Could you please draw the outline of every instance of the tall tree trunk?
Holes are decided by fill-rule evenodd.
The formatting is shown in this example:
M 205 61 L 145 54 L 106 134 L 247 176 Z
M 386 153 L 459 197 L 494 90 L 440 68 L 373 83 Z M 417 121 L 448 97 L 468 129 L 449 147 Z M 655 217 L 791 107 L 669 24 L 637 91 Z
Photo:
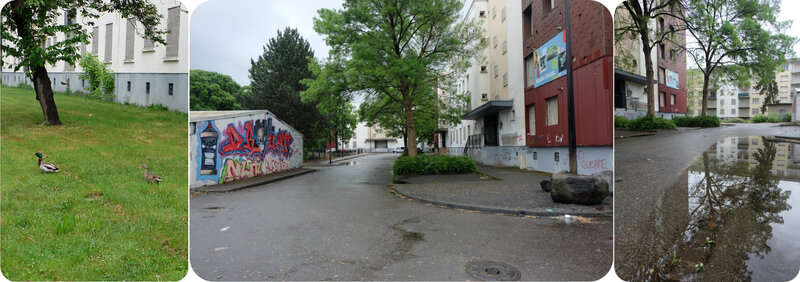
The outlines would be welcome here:
M 416 147 L 416 139 L 415 124 L 414 119 L 410 97 L 404 97 L 404 108 L 406 121 L 407 133 L 406 147 L 409 156 L 413 157 L 417 154 Z
M 707 115 L 708 93 L 709 81 L 709 79 L 710 75 L 708 73 L 704 72 L 704 76 L 702 94 L 702 103 L 701 116 L 704 117 Z
M 654 86 L 652 82 L 654 79 L 653 61 L 651 55 L 653 49 L 646 45 L 643 49 L 645 59 L 646 77 L 646 93 L 648 101 L 647 106 L 647 116 L 652 118 L 655 117 L 655 105 L 656 99 Z M 644 43 L 647 39 L 645 35 L 642 35 Z
M 44 116 L 45 121 L 50 125 L 58 125 L 62 124 L 59 118 L 57 108 L 53 97 L 53 93 L 51 85 L 51 81 L 48 76 L 48 72 L 44 66 L 37 66 L 33 68 L 33 74 L 32 81 L 36 90 L 37 100 L 39 100 Z

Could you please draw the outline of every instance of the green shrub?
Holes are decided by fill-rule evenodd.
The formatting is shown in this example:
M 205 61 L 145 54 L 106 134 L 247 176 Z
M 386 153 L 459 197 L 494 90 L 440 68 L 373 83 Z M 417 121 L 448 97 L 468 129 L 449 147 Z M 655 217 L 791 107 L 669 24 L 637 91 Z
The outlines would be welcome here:
M 787 113 L 784 117 L 783 121 L 786 122 L 791 122 L 792 118 L 792 114 L 791 113 Z
M 775 123 L 780 122 L 780 120 L 778 116 L 772 114 L 768 115 L 764 115 L 760 114 L 756 115 L 751 118 L 751 122 L 756 123 Z
M 746 123 L 749 121 L 739 118 L 732 118 L 734 119 L 727 120 L 727 122 L 732 123 Z
M 88 53 L 81 59 L 79 63 L 84 72 L 78 77 L 89 82 L 89 89 L 91 93 L 90 97 L 103 100 L 113 100 L 114 81 L 114 77 L 106 67 L 104 63 L 99 60 L 94 54 Z
M 636 131 L 652 130 L 661 129 L 675 129 L 676 125 L 671 120 L 665 119 L 662 117 L 656 117 L 654 118 L 646 116 L 643 116 L 638 118 L 630 120 L 628 124 L 628 129 Z
M 20 82 L 17 86 L 18 88 L 26 90 L 32 90 L 34 89 L 32 85 L 28 84 L 29 83 L 25 80 L 21 81 Z
M 406 175 L 413 174 L 418 175 L 441 174 L 472 173 L 477 171 L 477 166 L 475 161 L 469 157 L 463 156 L 440 156 L 418 155 L 414 157 L 402 156 L 397 159 L 392 166 L 393 173 L 396 175 Z
M 714 116 L 676 116 L 672 120 L 676 126 L 685 127 L 720 127 L 720 121 L 718 117 Z
M 628 128 L 630 120 L 624 117 L 620 116 L 614 116 L 614 127 L 618 129 L 624 129 Z

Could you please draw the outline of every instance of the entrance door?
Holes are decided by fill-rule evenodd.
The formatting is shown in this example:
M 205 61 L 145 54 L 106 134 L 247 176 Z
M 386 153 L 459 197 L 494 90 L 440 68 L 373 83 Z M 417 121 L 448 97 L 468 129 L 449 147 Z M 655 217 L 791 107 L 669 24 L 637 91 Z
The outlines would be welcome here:
M 494 116 L 490 116 L 484 117 L 484 133 L 483 131 L 484 139 L 484 146 L 499 146 L 498 137 L 498 116 L 496 115 Z

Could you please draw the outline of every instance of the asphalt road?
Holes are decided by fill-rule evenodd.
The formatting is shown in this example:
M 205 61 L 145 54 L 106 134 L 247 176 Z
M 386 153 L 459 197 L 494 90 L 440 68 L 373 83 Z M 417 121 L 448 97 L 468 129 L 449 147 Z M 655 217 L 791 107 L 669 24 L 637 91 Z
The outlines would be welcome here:
M 665 192 L 679 184 L 680 179 L 686 180 L 681 175 L 689 166 L 695 158 L 712 145 L 726 137 L 739 136 L 788 135 L 800 136 L 800 126 L 778 126 L 774 124 L 739 124 L 732 126 L 725 126 L 718 128 L 670 132 L 662 132 L 656 135 L 615 140 L 615 192 L 614 196 L 615 226 L 615 270 L 618 276 L 624 280 L 630 280 L 643 262 L 665 254 L 649 254 L 646 249 L 657 243 L 654 234 L 660 227 L 656 224 L 666 218 L 655 213 L 671 195 Z
M 563 219 L 522 217 L 468 212 L 431 206 L 398 198 L 389 192 L 388 184 L 392 181 L 390 166 L 397 154 L 375 154 L 349 160 L 357 165 L 325 167 L 316 172 L 259 187 L 228 193 L 197 195 L 191 199 L 190 237 L 190 260 L 193 270 L 201 277 L 210 281 L 221 280 L 475 280 L 465 272 L 465 264 L 474 261 L 497 261 L 511 265 L 521 271 L 521 280 L 595 280 L 601 278 L 610 270 L 612 259 L 612 224 L 610 220 L 564 223 Z

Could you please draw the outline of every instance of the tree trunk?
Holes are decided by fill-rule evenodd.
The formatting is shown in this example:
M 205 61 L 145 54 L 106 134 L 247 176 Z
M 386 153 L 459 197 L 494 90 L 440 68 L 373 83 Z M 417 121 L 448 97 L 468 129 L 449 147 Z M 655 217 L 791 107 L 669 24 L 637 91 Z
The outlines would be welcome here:
M 647 106 L 647 116 L 651 118 L 655 118 L 655 103 L 656 99 L 654 86 L 652 82 L 654 79 L 653 61 L 651 55 L 653 49 L 646 45 L 643 49 L 645 59 L 646 75 L 646 88 L 645 92 L 647 96 L 648 101 Z M 643 34 L 643 42 L 647 42 L 646 36 Z
M 412 157 L 416 156 L 417 153 L 416 148 L 416 138 L 414 118 L 412 110 L 411 99 L 410 97 L 404 97 L 404 109 L 405 113 L 407 133 L 406 148 L 408 151 L 408 155 Z
M 45 121 L 50 125 L 58 125 L 62 124 L 59 118 L 57 108 L 53 97 L 53 93 L 51 85 L 51 81 L 48 76 L 47 69 L 43 66 L 37 66 L 33 68 L 33 73 L 32 82 L 33 82 L 37 97 L 41 106 L 44 116 Z
M 704 77 L 702 93 L 702 100 L 701 117 L 705 117 L 707 115 L 707 111 L 708 95 L 709 79 L 710 75 L 709 74 L 704 72 Z

